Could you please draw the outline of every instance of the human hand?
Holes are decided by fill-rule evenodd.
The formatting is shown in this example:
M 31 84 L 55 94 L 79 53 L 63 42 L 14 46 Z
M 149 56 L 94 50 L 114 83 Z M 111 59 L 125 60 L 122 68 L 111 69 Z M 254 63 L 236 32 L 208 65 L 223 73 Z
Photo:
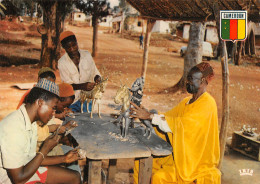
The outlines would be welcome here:
M 67 134 L 71 132 L 74 128 L 78 126 L 77 122 L 76 121 L 72 121 L 72 120 L 68 122 L 63 126 L 66 127 L 66 131 L 65 136 L 67 136 Z
M 66 108 L 65 106 L 64 111 L 68 117 L 69 113 L 73 113 L 72 109 L 71 109 L 67 107 Z
M 97 84 L 101 82 L 101 77 L 98 75 L 96 75 L 94 79 L 95 83 Z
M 65 154 L 65 161 L 63 162 L 67 163 L 71 163 L 80 159 L 78 152 L 78 149 L 74 149 Z
M 63 112 L 57 114 L 56 112 L 55 114 L 55 118 L 61 119 L 61 120 L 65 118 L 66 116 L 66 112 L 63 111 Z
M 72 120 L 69 121 L 64 125 L 67 130 L 78 126 L 77 122 Z
M 40 152 L 41 152 L 45 155 L 47 155 L 49 152 L 50 151 L 58 144 L 60 137 L 58 134 L 58 132 L 57 130 L 54 134 L 46 138 L 44 142 L 42 148 L 41 146 Z
M 68 116 L 69 116 L 70 113 L 72 113 L 72 110 L 66 107 L 66 108 L 63 109 L 63 112 L 62 112 L 58 114 L 56 112 L 55 117 L 62 120 L 63 119 Z
M 87 91 L 91 91 L 94 87 L 96 84 L 96 83 L 87 82 L 84 88 L 86 88 L 83 90 Z
M 59 130 L 59 134 L 64 134 L 66 132 L 67 128 L 65 126 L 61 126 Z
M 152 114 L 142 106 L 138 107 L 140 106 L 138 106 L 134 103 L 130 101 L 130 103 L 133 107 L 130 108 L 130 117 L 133 117 L 145 120 L 149 120 L 153 119 L 151 117 Z

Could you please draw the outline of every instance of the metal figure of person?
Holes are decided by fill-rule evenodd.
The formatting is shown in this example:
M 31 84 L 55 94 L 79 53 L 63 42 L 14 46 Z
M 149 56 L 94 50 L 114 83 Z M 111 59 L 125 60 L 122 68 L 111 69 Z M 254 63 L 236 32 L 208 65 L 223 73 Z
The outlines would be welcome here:
M 137 78 L 135 82 L 132 85 L 131 89 L 128 90 L 131 92 L 132 92 L 132 96 L 131 101 L 135 103 L 136 105 L 140 106 L 141 104 L 142 99 L 143 95 L 143 94 L 144 78 L 143 77 Z
M 125 86 L 121 86 L 118 90 L 116 95 L 114 99 L 116 104 L 118 104 L 122 103 L 122 106 L 120 114 L 116 121 L 117 122 L 121 123 L 122 121 L 122 130 L 121 134 L 124 138 L 125 137 L 127 136 L 129 127 L 132 122 L 133 124 L 133 118 L 130 118 L 130 108 L 134 108 L 130 106 L 130 103 L 134 103 L 136 105 L 140 107 L 143 95 L 144 79 L 143 77 L 139 77 L 141 78 L 137 78 L 130 89 Z M 148 140 L 153 132 L 155 134 L 154 130 L 149 120 L 141 120 L 142 123 L 145 124 L 146 128 L 144 134 L 144 135 Z

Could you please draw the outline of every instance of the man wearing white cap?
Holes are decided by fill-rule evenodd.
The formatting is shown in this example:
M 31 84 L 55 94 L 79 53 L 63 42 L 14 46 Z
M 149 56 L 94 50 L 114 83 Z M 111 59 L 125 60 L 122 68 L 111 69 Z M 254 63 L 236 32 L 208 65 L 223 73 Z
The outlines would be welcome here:
M 88 51 L 82 50 L 79 49 L 76 37 L 74 33 L 70 31 L 65 31 L 61 33 L 60 38 L 61 43 L 66 52 L 58 61 L 58 67 L 60 74 L 61 80 L 66 83 L 70 83 L 75 91 L 75 98 L 74 103 L 69 107 L 76 112 L 80 112 L 81 108 L 79 98 L 80 100 L 80 90 L 90 91 L 94 88 L 95 84 L 101 81 L 100 72 L 99 72 L 91 55 Z M 83 111 L 86 112 L 86 101 L 83 107 Z

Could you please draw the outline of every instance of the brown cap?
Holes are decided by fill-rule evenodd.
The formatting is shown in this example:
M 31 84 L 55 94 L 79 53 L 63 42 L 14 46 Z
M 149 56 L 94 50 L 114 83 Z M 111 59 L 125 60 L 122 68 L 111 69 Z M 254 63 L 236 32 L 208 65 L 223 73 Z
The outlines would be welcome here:
M 74 36 L 72 35 L 76 36 L 75 35 L 73 32 L 69 31 L 65 31 L 61 33 L 60 36 L 60 41 L 61 41 L 66 38 L 70 36 Z
M 38 74 L 38 78 L 42 73 L 49 72 L 53 72 L 54 74 L 54 70 L 50 69 L 52 68 L 47 67 L 43 67 L 39 70 Z

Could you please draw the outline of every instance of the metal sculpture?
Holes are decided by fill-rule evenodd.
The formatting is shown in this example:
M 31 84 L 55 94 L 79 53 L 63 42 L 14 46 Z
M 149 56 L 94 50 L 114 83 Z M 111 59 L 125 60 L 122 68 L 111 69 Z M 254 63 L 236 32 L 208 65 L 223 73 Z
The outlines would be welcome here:
M 141 78 L 137 78 L 130 90 L 126 85 L 122 86 L 122 84 L 119 89 L 118 89 L 115 97 L 114 100 L 116 104 L 122 104 L 122 106 L 119 117 L 117 118 L 117 122 L 122 122 L 122 130 L 121 135 L 126 138 L 130 124 L 133 120 L 133 118 L 130 118 L 130 101 L 134 102 L 136 105 L 140 106 L 141 104 L 143 94 L 144 78 L 140 77 Z M 142 123 L 146 125 L 146 127 L 144 135 L 145 136 L 149 139 L 151 135 L 151 133 L 155 133 L 155 132 L 149 120 L 141 120 Z M 132 96 L 131 94 L 132 91 Z
M 101 80 L 101 82 L 96 85 L 95 86 L 91 91 L 87 91 L 81 90 L 80 96 L 81 108 L 81 113 L 83 113 L 83 105 L 86 100 L 87 100 L 87 105 L 86 103 L 87 111 L 89 113 L 88 105 L 91 100 L 92 102 L 92 108 L 90 114 L 90 118 L 93 118 L 93 113 L 96 102 L 98 105 L 98 115 L 101 119 L 100 109 L 101 99 L 105 90 L 108 80 L 108 78 L 107 78 L 103 80 Z

